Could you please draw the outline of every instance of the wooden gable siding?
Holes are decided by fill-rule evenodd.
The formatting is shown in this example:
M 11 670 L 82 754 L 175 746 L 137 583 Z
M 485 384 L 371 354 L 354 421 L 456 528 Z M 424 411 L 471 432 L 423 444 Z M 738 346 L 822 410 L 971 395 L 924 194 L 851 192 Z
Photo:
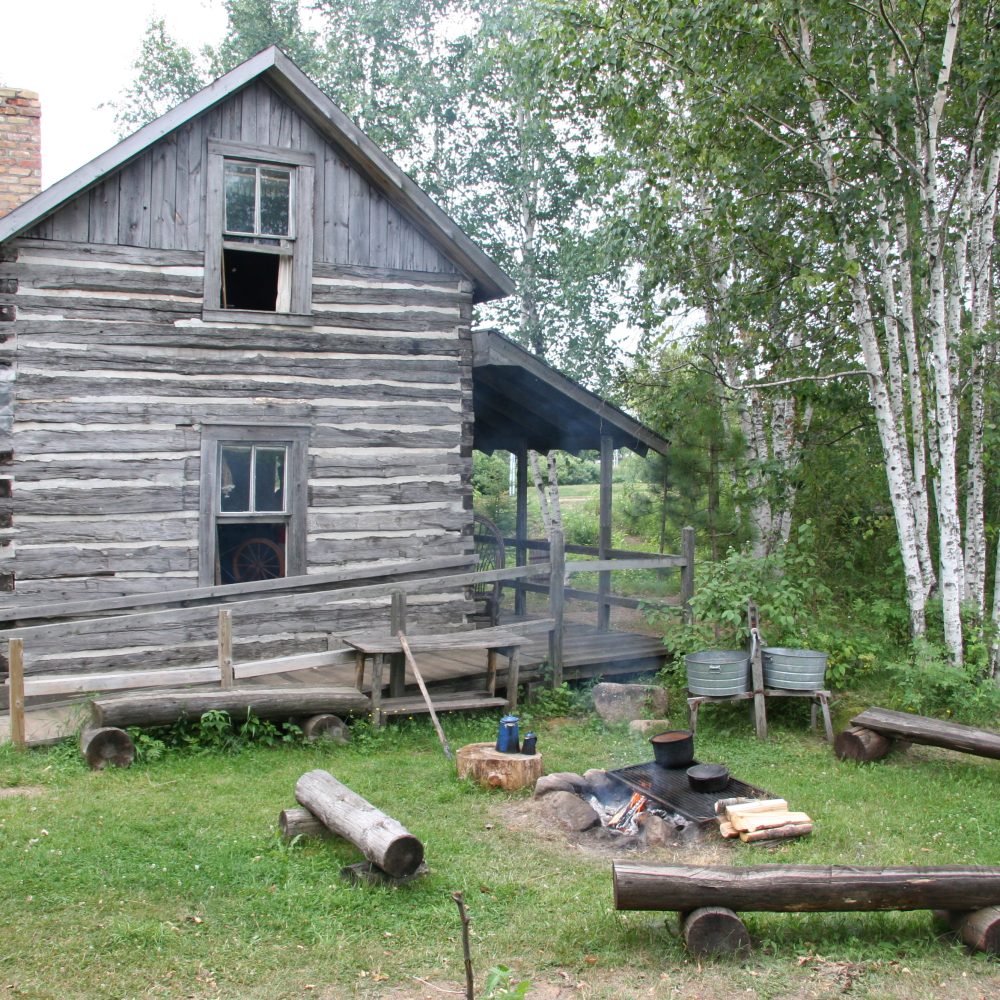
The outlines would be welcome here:
M 0 554 L 16 577 L 16 591 L 0 598 L 7 612 L 38 603 L 188 588 L 198 583 L 202 423 L 308 426 L 306 558 L 310 574 L 343 566 L 467 554 L 471 480 L 471 285 L 458 275 L 327 264 L 313 266 L 313 326 L 286 327 L 202 321 L 203 255 L 196 251 L 145 249 L 25 239 L 9 245 L 0 269 L 0 308 L 14 306 L 15 375 L 12 412 L 6 437 L 16 461 L 16 483 L 6 509 L 14 514 Z M 66 648 L 35 649 L 37 669 L 102 670 L 182 663 L 213 657 L 214 625 L 207 619 L 181 626 L 180 621 L 163 626 L 171 641 L 146 647 L 144 637 L 109 650 L 75 638 Z M 328 633 L 369 626 L 382 604 L 332 612 L 319 600 L 241 636 L 241 658 L 323 648 Z M 445 595 L 414 610 L 420 628 L 459 623 L 468 606 L 460 593 Z
M 168 250 L 205 250 L 205 181 L 208 138 L 300 150 L 312 153 L 316 163 L 313 257 L 317 262 L 449 274 L 457 273 L 453 264 L 349 163 L 341 151 L 326 141 L 299 113 L 262 80 L 257 80 L 166 136 L 139 157 L 35 226 L 27 235 L 34 238 L 82 243 L 110 244 Z

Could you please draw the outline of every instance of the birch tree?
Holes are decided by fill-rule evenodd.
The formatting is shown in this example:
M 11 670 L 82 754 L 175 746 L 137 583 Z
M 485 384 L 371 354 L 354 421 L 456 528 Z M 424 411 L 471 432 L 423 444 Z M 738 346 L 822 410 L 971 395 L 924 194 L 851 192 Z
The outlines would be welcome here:
M 687 145 L 683 166 L 709 182 L 722 175 L 734 201 L 783 207 L 791 213 L 785 230 L 803 251 L 798 271 L 822 276 L 815 286 L 839 313 L 838 322 L 853 338 L 852 360 L 863 367 L 879 435 L 904 572 L 912 633 L 925 633 L 928 597 L 938 593 L 945 640 L 952 662 L 963 662 L 962 602 L 981 613 L 985 605 L 984 497 L 990 488 L 981 447 L 982 387 L 996 377 L 994 298 L 999 67 L 995 57 L 998 14 L 995 0 L 874 0 L 848 4 L 831 0 L 722 0 L 709 4 L 614 0 L 574 5 L 567 16 L 578 49 L 581 36 L 593 44 L 568 60 L 583 90 L 602 106 L 608 129 L 642 159 L 669 134 L 672 147 Z

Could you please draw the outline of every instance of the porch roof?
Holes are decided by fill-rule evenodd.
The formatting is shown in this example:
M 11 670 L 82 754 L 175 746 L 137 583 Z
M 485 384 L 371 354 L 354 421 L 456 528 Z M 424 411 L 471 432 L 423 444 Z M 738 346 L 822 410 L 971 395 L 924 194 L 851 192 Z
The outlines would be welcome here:
M 586 450 L 600 450 L 602 436 L 610 436 L 615 448 L 626 447 L 643 456 L 650 449 L 665 455 L 669 446 L 667 441 L 617 407 L 560 373 L 537 357 L 493 329 L 473 330 L 474 447 L 481 452 L 535 450 L 543 453 L 555 449 L 576 453 Z

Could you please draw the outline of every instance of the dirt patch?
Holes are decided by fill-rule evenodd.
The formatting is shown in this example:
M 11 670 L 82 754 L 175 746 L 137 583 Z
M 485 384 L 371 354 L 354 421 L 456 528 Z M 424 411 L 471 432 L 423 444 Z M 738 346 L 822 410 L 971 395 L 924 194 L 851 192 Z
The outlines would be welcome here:
M 544 799 L 522 799 L 500 805 L 490 811 L 495 822 L 501 823 L 510 830 L 533 838 L 540 843 L 557 849 L 569 844 L 584 854 L 599 858 L 614 858 L 638 848 L 635 838 L 625 838 L 614 831 L 603 828 L 595 828 L 581 832 L 569 832 L 552 821 L 546 810 Z M 710 832 L 700 831 L 693 823 L 682 833 L 683 842 L 676 846 L 662 847 L 642 847 L 642 857 L 651 862 L 680 862 L 701 865 L 726 864 L 731 860 L 732 848 Z
M 39 786 L 17 786 L 15 787 L 0 787 L 0 799 L 4 799 L 18 797 L 36 797 L 44 794 L 44 789 Z

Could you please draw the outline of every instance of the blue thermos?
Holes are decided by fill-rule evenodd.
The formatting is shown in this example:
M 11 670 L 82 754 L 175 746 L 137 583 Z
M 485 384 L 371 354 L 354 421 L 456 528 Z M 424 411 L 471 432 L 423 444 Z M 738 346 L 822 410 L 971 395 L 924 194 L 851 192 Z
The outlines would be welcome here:
M 518 716 L 506 715 L 500 720 L 496 751 L 504 753 L 519 753 L 519 739 Z

